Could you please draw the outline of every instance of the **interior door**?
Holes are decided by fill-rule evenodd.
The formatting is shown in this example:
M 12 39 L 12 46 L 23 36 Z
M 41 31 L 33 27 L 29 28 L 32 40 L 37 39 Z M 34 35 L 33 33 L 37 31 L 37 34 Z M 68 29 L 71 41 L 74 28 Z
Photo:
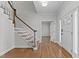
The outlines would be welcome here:
M 62 19 L 62 20 L 61 24 L 62 22 L 61 26 L 61 30 L 62 34 L 61 35 L 62 45 L 68 52 L 72 53 L 73 45 L 73 22 L 72 15 L 70 13 L 66 18 Z

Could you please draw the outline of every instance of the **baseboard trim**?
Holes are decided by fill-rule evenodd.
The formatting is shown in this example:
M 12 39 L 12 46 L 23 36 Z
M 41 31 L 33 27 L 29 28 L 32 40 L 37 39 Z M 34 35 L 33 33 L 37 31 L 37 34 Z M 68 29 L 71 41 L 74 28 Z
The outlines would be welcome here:
M 70 55 L 73 57 L 73 53 L 71 53 L 64 48 L 61 43 L 57 41 L 54 41 L 52 42 L 56 43 L 61 47 Z
M 65 51 L 73 57 L 74 55 L 74 54 L 70 52 L 63 46 L 61 47 L 64 48 Z
M 56 43 L 62 47 L 62 44 L 61 43 L 57 41 L 52 41 L 55 43 Z
M 42 36 L 42 38 L 50 38 L 50 36 Z
M 73 58 L 79 58 L 79 54 L 75 53 L 73 53 L 72 57 L 73 55 Z
M 42 43 L 42 40 L 39 40 L 39 43 Z
M 13 46 L 12 47 L 0 53 L 0 57 L 1 56 L 5 54 L 16 47 Z
M 34 47 L 26 46 L 15 46 L 15 48 L 32 48 Z
M 63 47 L 61 48 L 73 58 L 72 54 L 69 52 Z

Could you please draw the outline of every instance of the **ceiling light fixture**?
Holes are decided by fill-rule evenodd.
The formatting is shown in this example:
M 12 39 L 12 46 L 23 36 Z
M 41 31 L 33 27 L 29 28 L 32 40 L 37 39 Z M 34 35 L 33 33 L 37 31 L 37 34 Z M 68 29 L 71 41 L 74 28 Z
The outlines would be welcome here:
M 41 1 L 42 6 L 45 7 L 49 4 L 48 3 L 47 1 Z

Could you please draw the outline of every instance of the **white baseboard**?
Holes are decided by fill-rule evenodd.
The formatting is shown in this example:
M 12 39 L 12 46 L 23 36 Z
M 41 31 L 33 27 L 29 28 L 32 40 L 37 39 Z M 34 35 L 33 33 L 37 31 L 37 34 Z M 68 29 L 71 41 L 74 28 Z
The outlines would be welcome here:
M 28 46 L 23 46 L 19 45 L 21 46 L 15 46 L 15 48 L 32 48 L 34 47 Z
M 79 54 L 73 53 L 72 57 L 73 55 L 73 58 L 79 58 Z
M 53 42 L 59 44 L 62 48 L 62 44 L 61 43 L 57 41 L 53 41 Z
M 63 46 L 62 46 L 68 53 L 72 55 L 73 58 L 73 53 L 69 51 L 68 50 L 68 49 Z
M 39 40 L 39 43 L 43 42 L 41 41 L 43 40 Z
M 68 51 L 61 43 L 57 41 L 53 41 L 53 42 L 58 44 L 62 47 L 72 55 L 72 57 L 79 57 L 79 56 L 76 56 L 79 54 L 75 54 Z
M 55 42 L 51 39 L 50 40 L 51 42 Z
M 13 45 L 12 47 L 0 53 L 0 56 L 4 55 L 6 53 L 15 48 Z
M 34 51 L 38 50 L 38 47 L 34 47 L 33 49 Z

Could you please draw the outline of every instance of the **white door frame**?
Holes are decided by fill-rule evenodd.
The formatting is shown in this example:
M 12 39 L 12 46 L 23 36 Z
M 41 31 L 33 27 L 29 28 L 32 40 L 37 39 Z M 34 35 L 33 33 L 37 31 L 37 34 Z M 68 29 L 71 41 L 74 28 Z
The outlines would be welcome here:
M 41 30 L 40 28 L 41 32 L 41 38 L 40 42 L 42 42 L 42 22 L 46 21 L 47 22 L 54 22 L 54 20 L 41 20 L 41 24 L 40 22 L 41 26 Z
M 73 54 L 78 54 L 78 6 L 75 10 L 74 8 L 73 17 Z

